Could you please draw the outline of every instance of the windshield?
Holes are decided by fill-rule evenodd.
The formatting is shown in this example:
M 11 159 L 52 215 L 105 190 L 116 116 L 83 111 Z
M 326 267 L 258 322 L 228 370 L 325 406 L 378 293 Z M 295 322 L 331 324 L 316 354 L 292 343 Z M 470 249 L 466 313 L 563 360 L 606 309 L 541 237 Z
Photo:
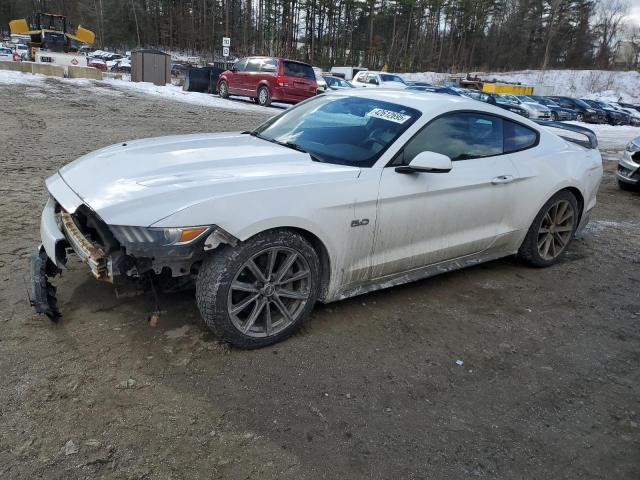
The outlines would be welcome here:
M 504 96 L 507 100 L 509 102 L 513 104 L 519 105 L 523 103 L 519 98 L 513 95 L 504 95 Z
M 559 104 L 551 100 L 544 98 L 540 98 L 536 97 L 538 100 L 538 102 L 544 105 L 549 106 L 555 107 L 559 107 Z
M 533 99 L 525 95 L 518 95 L 517 98 L 524 102 L 534 103 L 538 103 Z
M 588 108 L 591 106 L 589 105 L 583 101 L 579 99 L 573 99 L 574 103 L 584 108 Z
M 398 82 L 406 85 L 405 81 L 400 77 L 398 75 L 386 74 L 382 73 L 381 72 L 380 77 L 383 82 Z
M 324 77 L 328 85 L 333 86 L 347 88 L 354 88 L 349 82 L 345 80 L 338 77 Z
M 357 97 L 333 95 L 315 97 L 298 105 L 267 121 L 250 134 L 266 140 L 309 153 L 314 161 L 365 167 L 371 167 L 384 152 L 420 115 L 419 111 L 400 105 L 383 101 Z
M 519 102 L 507 96 L 497 94 L 499 95 L 495 95 L 495 99 L 497 103 L 504 104 L 517 105 Z

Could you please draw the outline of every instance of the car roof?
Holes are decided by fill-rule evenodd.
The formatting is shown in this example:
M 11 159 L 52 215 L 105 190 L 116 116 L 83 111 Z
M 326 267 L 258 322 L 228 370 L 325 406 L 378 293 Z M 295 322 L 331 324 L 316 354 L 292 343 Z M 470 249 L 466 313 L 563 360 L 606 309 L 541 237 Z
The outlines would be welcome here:
M 238 61 L 242 60 L 246 58 L 247 60 L 252 59 L 272 59 L 290 62 L 302 64 L 304 65 L 314 67 L 310 64 L 302 61 L 290 59 L 289 58 L 273 56 L 255 55 L 251 56 L 249 56 L 238 59 Z

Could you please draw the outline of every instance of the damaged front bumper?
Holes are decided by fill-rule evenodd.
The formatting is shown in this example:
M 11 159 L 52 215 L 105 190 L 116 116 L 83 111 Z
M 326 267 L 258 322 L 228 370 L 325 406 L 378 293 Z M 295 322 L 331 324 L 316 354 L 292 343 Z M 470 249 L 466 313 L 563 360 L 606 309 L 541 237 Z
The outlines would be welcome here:
M 166 291 L 185 289 L 191 285 L 206 251 L 217 248 L 221 243 L 235 244 L 237 239 L 216 226 L 201 227 L 202 235 L 185 244 L 164 245 L 145 240 L 144 227 L 107 226 L 96 214 L 66 191 L 62 202 L 51 196 L 43 209 L 41 220 L 41 245 L 31 257 L 31 303 L 37 311 L 57 322 L 60 315 L 55 296 L 56 289 L 48 280 L 66 268 L 68 255 L 74 253 L 87 265 L 95 278 L 114 285 L 118 294 L 128 294 L 132 291 L 139 293 L 157 286 Z M 64 205 L 71 205 L 72 211 Z

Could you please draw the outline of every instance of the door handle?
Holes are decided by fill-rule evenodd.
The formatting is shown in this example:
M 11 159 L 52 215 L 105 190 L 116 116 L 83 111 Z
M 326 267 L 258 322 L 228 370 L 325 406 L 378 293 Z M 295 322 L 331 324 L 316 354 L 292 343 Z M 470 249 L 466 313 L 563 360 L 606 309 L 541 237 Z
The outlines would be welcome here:
M 494 185 L 502 184 L 506 184 L 511 182 L 514 181 L 514 177 L 511 175 L 502 175 L 493 178 L 491 183 Z

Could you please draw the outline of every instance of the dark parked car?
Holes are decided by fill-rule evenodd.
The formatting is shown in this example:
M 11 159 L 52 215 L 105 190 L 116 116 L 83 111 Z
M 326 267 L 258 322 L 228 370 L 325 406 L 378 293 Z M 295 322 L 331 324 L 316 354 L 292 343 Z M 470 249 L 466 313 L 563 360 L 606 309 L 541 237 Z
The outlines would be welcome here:
M 552 120 L 556 121 L 571 120 L 576 120 L 578 115 L 578 111 L 568 108 L 562 107 L 557 103 L 550 99 L 540 96 L 533 95 L 529 95 L 530 98 L 539 103 L 547 107 L 551 110 L 551 114 Z
M 327 84 L 328 89 L 333 90 L 339 90 L 346 89 L 355 88 L 350 82 L 342 78 L 334 76 L 328 75 L 322 76 Z
M 171 65 L 171 74 L 175 76 L 179 76 L 184 74 L 190 67 L 190 65 L 178 63 L 175 63 Z
M 574 110 L 577 112 L 577 116 L 576 120 L 580 122 L 597 123 L 606 123 L 606 115 L 602 112 L 600 113 L 582 100 L 563 96 L 549 96 L 545 98 L 551 99 L 562 107 Z
M 582 100 L 593 108 L 601 111 L 605 114 L 607 121 L 610 125 L 619 125 L 623 124 L 628 123 L 628 116 L 614 109 L 610 106 L 605 103 L 596 100 L 592 100 L 582 99 Z
M 231 95 L 246 96 L 251 98 L 262 106 L 268 106 L 273 101 L 288 103 L 296 103 L 316 95 L 318 87 L 315 73 L 311 65 L 296 61 L 281 58 L 267 57 L 251 57 L 242 59 L 235 63 L 231 69 L 224 72 L 220 75 L 218 82 L 218 90 L 221 97 L 225 98 Z
M 528 118 L 529 116 L 529 112 L 512 101 L 509 98 L 499 94 L 487 93 L 482 93 L 476 99 L 490 104 L 498 107 L 518 114 Z
M 430 86 L 412 85 L 407 88 L 408 90 L 428 92 L 437 93 L 442 93 L 456 96 L 460 96 L 462 95 L 452 88 L 444 86 Z
M 619 105 L 624 108 L 632 109 L 637 111 L 640 112 L 640 104 L 632 104 L 624 102 L 618 102 L 618 106 Z
M 417 86 L 428 87 L 432 87 L 433 85 L 427 82 L 417 81 L 408 81 L 406 82 L 408 86 Z

